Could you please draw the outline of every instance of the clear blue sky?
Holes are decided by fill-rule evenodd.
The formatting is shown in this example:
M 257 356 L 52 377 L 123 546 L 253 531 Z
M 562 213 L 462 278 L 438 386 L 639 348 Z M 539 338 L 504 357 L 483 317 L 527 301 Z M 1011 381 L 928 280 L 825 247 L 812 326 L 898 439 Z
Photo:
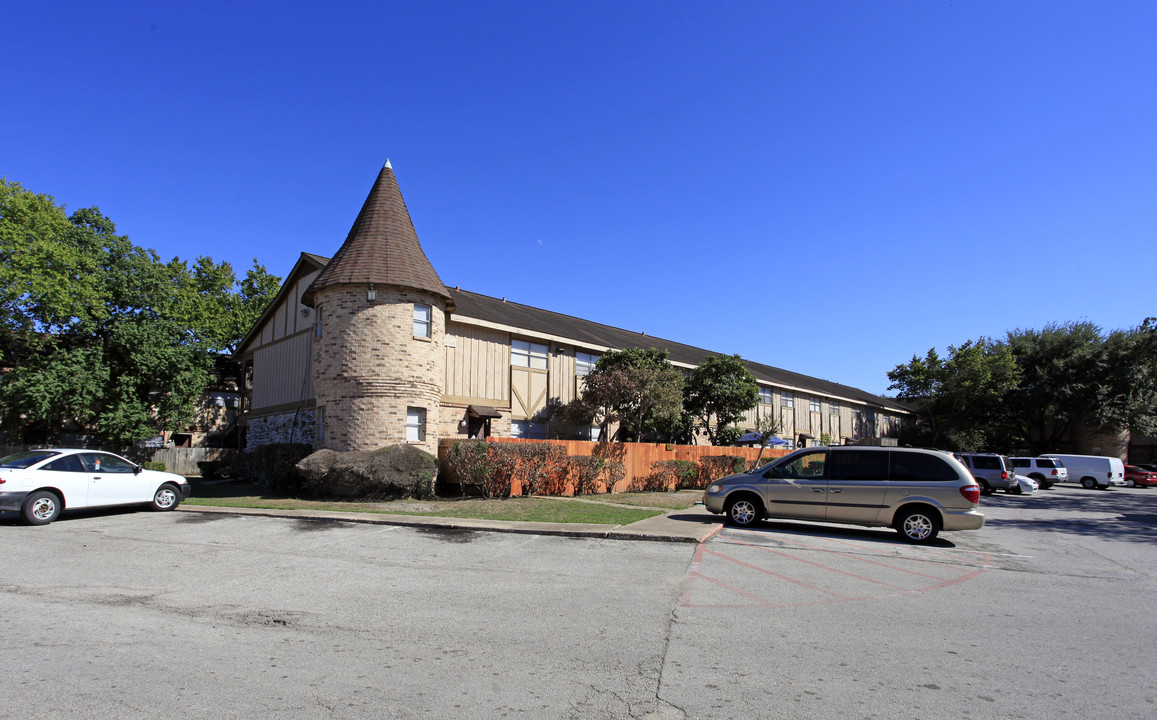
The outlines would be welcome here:
M 1107 329 L 1128 328 L 1157 313 L 1157 2 L 970 1 L 856 2 L 352 2 L 71 3 L 18 0 L 5 4 L 0 83 L 0 173 L 73 209 L 97 205 L 136 243 L 169 257 L 227 259 L 241 275 L 255 259 L 284 277 L 302 250 L 331 256 L 343 241 L 382 163 L 390 157 L 424 249 L 444 283 L 726 353 L 883 393 L 888 369 L 932 348 L 1054 322 L 1089 320 Z

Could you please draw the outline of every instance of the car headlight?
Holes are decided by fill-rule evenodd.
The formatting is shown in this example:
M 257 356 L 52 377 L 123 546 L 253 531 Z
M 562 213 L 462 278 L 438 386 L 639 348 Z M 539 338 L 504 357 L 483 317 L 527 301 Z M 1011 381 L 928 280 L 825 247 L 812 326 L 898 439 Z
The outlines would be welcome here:
M 708 494 L 716 494 L 722 492 L 722 486 L 718 484 L 711 484 L 707 489 Z

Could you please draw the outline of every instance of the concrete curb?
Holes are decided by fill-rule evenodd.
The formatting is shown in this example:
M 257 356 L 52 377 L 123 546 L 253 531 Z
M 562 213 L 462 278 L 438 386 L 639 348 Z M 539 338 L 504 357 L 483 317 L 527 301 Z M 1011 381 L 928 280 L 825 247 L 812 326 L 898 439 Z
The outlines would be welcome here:
M 570 524 L 489 520 L 430 516 L 415 516 L 333 511 L 181 505 L 176 509 L 180 512 L 321 520 L 451 530 L 463 530 L 531 534 L 564 537 L 665 542 L 702 543 L 722 530 L 722 524 L 710 520 L 715 517 L 700 507 L 675 511 L 627 525 Z

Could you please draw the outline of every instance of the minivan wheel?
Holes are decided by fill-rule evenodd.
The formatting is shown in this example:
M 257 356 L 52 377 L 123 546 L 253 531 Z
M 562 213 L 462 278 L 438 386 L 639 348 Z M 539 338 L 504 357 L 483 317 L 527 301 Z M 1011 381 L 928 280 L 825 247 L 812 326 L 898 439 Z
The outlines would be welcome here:
M 760 512 L 756 502 L 746 497 L 741 497 L 728 502 L 725 512 L 728 520 L 731 524 L 741 527 L 749 527 L 755 524 L 759 520 Z
M 898 517 L 895 523 L 895 529 L 908 542 L 921 544 L 929 542 L 935 538 L 940 530 L 939 519 L 934 513 L 921 509 L 913 509 L 905 512 Z
M 1086 489 L 1095 489 L 1097 486 L 1096 482 L 1091 478 L 1082 478 L 1081 483 L 1082 487 Z
M 983 495 L 992 495 L 994 491 L 993 490 L 987 481 L 981 478 L 975 478 L 980 486 L 980 490 Z

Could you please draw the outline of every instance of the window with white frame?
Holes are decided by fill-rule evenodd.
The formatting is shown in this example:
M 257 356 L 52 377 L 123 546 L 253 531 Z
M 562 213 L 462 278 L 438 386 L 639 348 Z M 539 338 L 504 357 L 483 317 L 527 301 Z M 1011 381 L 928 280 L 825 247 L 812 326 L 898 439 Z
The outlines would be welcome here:
M 431 329 L 432 309 L 430 305 L 414 303 L 413 324 L 413 333 L 414 337 L 425 338 L 431 338 Z
M 546 427 L 546 423 L 527 420 L 513 420 L 511 426 L 511 435 L 516 438 L 533 439 L 546 439 L 547 434 Z
M 794 408 L 794 393 L 787 391 L 783 391 L 781 395 L 781 403 L 782 407 Z
M 821 401 L 818 397 L 813 397 L 809 399 L 809 412 L 821 412 Z
M 406 428 L 406 440 L 409 442 L 423 442 L 425 439 L 426 427 L 426 410 L 423 408 L 407 407 Z
M 829 414 L 835 415 L 840 413 L 840 407 L 838 401 L 830 400 L 828 402 L 829 410 Z
M 322 308 L 318 307 L 315 311 L 316 315 L 315 322 L 315 335 L 320 338 L 322 335 Z
M 759 402 L 762 404 L 773 404 L 773 393 L 771 388 L 763 387 L 759 387 Z
M 582 352 L 576 352 L 576 375 L 581 377 L 590 374 L 595 368 L 600 355 Z
M 546 345 L 538 344 L 520 340 L 512 340 L 511 349 L 512 366 L 546 370 L 548 350 Z

